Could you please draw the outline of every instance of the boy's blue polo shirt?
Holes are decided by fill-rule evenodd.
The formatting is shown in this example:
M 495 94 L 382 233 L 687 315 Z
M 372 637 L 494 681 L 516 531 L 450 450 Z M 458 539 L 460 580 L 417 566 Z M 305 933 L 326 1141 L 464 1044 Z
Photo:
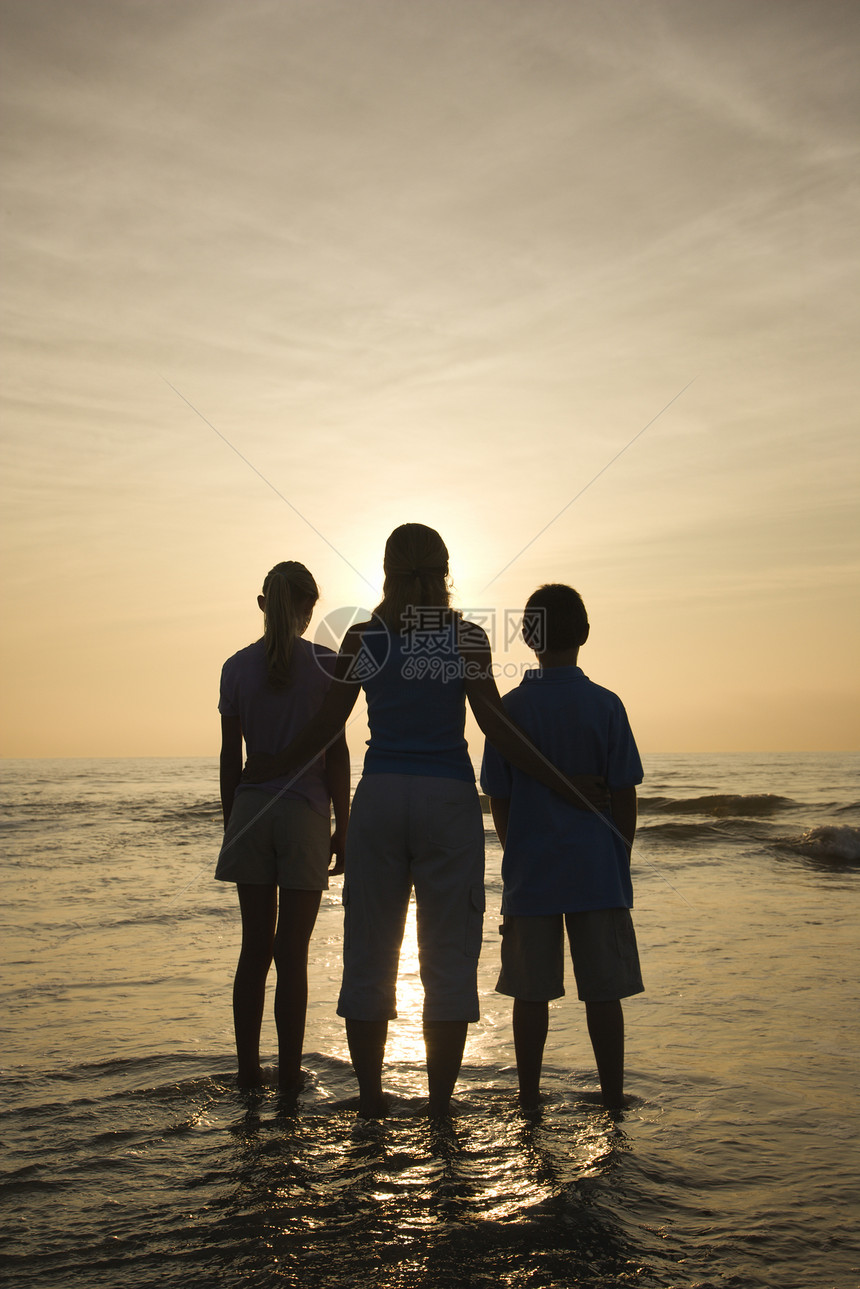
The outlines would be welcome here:
M 577 808 L 506 761 L 486 743 L 480 785 L 490 797 L 510 798 L 510 815 L 502 868 L 504 886 L 502 912 L 514 916 L 536 916 L 614 907 L 632 907 L 634 897 L 625 842 L 606 824 L 611 816 Z M 558 768 L 569 774 L 602 774 L 611 790 L 641 784 L 644 772 L 622 702 L 614 693 L 591 682 L 577 666 L 528 671 L 519 686 L 502 698 L 506 710 L 534 743 Z

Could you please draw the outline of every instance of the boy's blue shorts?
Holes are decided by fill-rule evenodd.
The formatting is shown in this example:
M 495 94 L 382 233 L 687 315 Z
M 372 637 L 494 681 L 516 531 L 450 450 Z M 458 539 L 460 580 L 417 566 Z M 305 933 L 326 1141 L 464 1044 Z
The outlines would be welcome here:
M 505 916 L 502 928 L 502 963 L 496 991 L 523 1001 L 547 1001 L 564 996 L 564 927 L 566 923 L 579 1000 L 586 1002 L 614 1001 L 643 991 L 636 938 L 629 908 L 615 908 L 542 916 Z

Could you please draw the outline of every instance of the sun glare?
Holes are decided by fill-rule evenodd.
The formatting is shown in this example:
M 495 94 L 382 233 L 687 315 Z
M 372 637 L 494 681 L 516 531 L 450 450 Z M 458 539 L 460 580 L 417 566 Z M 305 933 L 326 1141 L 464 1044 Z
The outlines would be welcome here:
M 386 1062 L 407 1063 L 416 1066 L 423 1089 L 424 1083 L 423 1071 L 425 1055 L 422 1024 L 423 990 L 419 970 L 415 899 L 413 894 L 409 906 L 401 951 L 397 985 L 397 1005 L 398 1019 L 390 1025 L 386 1054 Z

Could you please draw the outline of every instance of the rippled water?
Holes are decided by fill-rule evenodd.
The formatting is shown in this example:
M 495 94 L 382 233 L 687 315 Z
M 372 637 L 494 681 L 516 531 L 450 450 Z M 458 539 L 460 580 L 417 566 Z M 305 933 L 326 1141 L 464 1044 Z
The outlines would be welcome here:
M 3 767 L 4 1039 L 2 1271 L 6 1285 L 147 1286 L 152 1284 L 448 1286 L 772 1286 L 776 1289 L 856 1289 L 860 1256 L 856 1239 L 856 999 L 860 813 L 857 756 L 650 758 L 635 867 L 636 919 L 647 993 L 627 1002 L 629 1112 L 611 1117 L 587 1098 L 597 1087 L 580 1004 L 571 996 L 553 1007 L 545 1070 L 546 1110 L 537 1122 L 526 1122 L 515 1109 L 508 1003 L 492 992 L 497 965 L 498 847 L 488 846 L 488 913 L 481 969 L 484 1018 L 471 1032 L 455 1118 L 443 1128 L 424 1119 L 418 977 L 410 931 L 398 995 L 402 1020 L 391 1026 L 387 1075 L 394 1113 L 381 1128 L 358 1122 L 342 1024 L 334 1015 L 339 966 L 339 888 L 326 895 L 312 946 L 312 996 L 306 1040 L 307 1086 L 297 1106 L 281 1104 L 273 1090 L 243 1098 L 234 1087 L 229 988 L 239 939 L 234 892 L 210 879 L 219 828 L 214 765 L 202 761 L 6 762 Z M 275 1049 L 268 1020 L 263 1048 Z

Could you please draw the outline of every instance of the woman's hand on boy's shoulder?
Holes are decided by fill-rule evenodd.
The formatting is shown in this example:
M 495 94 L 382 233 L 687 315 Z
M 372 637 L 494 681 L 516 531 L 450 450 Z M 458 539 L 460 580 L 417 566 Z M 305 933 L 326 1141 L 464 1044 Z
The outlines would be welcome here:
M 603 811 L 608 810 L 610 803 L 610 794 L 605 779 L 598 775 L 573 775 L 568 777 L 571 785 L 571 791 L 569 799 L 571 803 L 581 809 Z

